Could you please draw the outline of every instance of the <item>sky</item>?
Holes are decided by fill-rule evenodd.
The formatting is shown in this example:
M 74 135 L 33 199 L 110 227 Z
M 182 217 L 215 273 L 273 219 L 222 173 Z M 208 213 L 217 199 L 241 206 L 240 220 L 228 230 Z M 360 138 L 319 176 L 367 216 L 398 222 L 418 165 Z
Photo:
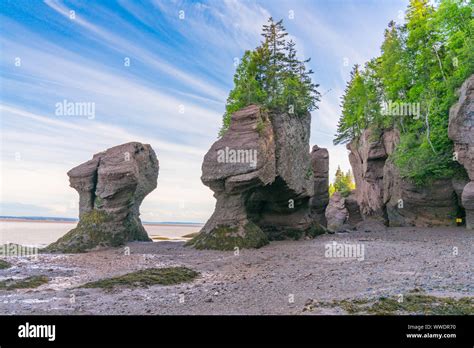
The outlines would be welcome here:
M 160 162 L 158 187 L 146 197 L 141 207 L 142 221 L 205 222 L 213 212 L 215 201 L 210 190 L 200 182 L 202 159 L 217 138 L 228 93 L 232 88 L 235 65 L 246 50 L 255 48 L 261 41 L 261 28 L 270 16 L 277 20 L 282 19 L 290 37 L 296 42 L 299 58 L 312 58 L 308 66 L 314 71 L 313 78 L 323 96 L 318 109 L 312 112 L 310 144 L 328 148 L 330 156 L 330 174 L 332 178 L 339 164 L 344 171 L 350 169 L 345 145 L 332 145 L 340 112 L 340 100 L 353 64 L 362 64 L 379 54 L 384 30 L 391 19 L 401 22 L 407 4 L 406 0 L 288 0 L 248 1 L 226 0 L 194 1 L 153 0 L 145 1 L 59 1 L 0 0 L 0 153 L 0 215 L 27 216 L 78 217 L 78 193 L 69 186 L 67 171 L 91 158 L 93 154 L 126 142 L 135 141 L 151 144 Z M 57 103 L 89 103 L 95 112 L 71 115 L 59 113 Z

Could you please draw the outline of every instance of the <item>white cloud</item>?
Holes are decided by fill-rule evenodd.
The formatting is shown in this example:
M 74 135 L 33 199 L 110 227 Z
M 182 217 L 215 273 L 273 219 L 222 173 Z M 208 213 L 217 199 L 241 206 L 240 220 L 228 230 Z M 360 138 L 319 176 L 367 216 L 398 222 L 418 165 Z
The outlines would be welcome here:
M 66 171 L 90 158 L 92 154 L 118 144 L 133 140 L 151 144 L 157 153 L 161 166 L 157 189 L 146 198 L 142 206 L 143 220 L 182 220 L 205 221 L 211 214 L 214 204 L 211 191 L 200 182 L 202 157 L 215 140 L 220 123 L 228 86 L 232 85 L 233 58 L 259 45 L 261 28 L 271 14 L 278 20 L 282 15 L 301 56 L 312 56 L 316 82 L 321 83 L 321 92 L 332 89 L 322 100 L 319 111 L 313 112 L 311 144 L 327 147 L 330 153 L 330 173 L 332 178 L 339 163 L 344 171 L 350 168 L 345 147 L 331 145 L 340 112 L 339 100 L 352 64 L 364 62 L 378 50 L 383 31 L 361 14 L 360 3 L 344 4 L 338 14 L 327 13 L 327 6 L 313 2 L 227 0 L 202 3 L 183 1 L 157 1 L 142 3 L 120 0 L 120 7 L 150 30 L 145 30 L 103 3 L 81 3 L 46 0 L 45 13 L 29 14 L 50 31 L 38 31 L 28 22 L 2 14 L 1 54 L 2 100 L 2 202 L 27 203 L 49 209 L 52 214 L 77 215 L 77 193 L 69 187 Z M 64 100 L 96 102 L 96 118 L 91 120 L 54 116 L 54 103 Z M 125 69 L 112 62 L 131 55 L 133 66 L 145 69 Z M 69 27 L 62 27 L 69 18 L 69 6 L 77 8 L 76 17 Z M 339 20 L 340 16 L 353 20 L 350 25 L 357 29 L 352 32 Z M 12 68 L 12 61 L 18 56 L 22 56 L 22 68 Z M 286 18 L 289 9 L 295 12 L 295 19 L 289 22 Z M 180 8 L 186 11 L 186 19 L 182 22 L 178 17 Z M 349 58 L 349 68 L 342 65 L 344 56 Z M 156 15 L 164 15 L 165 20 L 157 22 Z M 16 152 L 21 153 L 21 161 L 15 161 Z M 404 7 L 390 2 L 390 6 L 397 9 Z M 185 112 L 179 113 L 180 104 L 184 106 Z
M 86 29 L 97 37 L 102 44 L 107 44 L 109 48 L 122 52 L 125 56 L 132 55 L 147 64 L 166 74 L 182 81 L 191 86 L 196 90 L 205 93 L 209 96 L 213 97 L 217 100 L 225 100 L 226 96 L 225 91 L 217 88 L 187 73 L 164 61 L 158 56 L 142 48 L 144 44 L 137 45 L 113 33 L 91 23 L 77 14 L 73 21 Z M 65 6 L 60 2 L 56 0 L 45 0 L 45 3 L 60 14 L 69 19 L 70 17 L 70 9 Z
M 0 112 L 4 121 L 13 120 L 18 124 L 29 123 L 30 130 L 22 131 L 7 129 L 2 130 L 2 202 L 26 202 L 51 209 L 52 214 L 59 213 L 62 208 L 66 216 L 77 216 L 77 209 L 73 204 L 78 198 L 74 190 L 68 187 L 67 170 L 91 158 L 93 154 L 118 144 L 130 141 L 139 141 L 151 144 L 157 153 L 160 163 L 160 172 L 158 180 L 158 188 L 145 199 L 143 206 L 145 211 L 150 211 L 152 207 L 159 207 L 163 210 L 168 211 L 167 215 L 152 214 L 155 220 L 169 219 L 169 214 L 177 213 L 176 218 L 186 222 L 187 209 L 173 210 L 174 206 L 179 207 L 179 202 L 185 201 L 187 206 L 191 208 L 196 221 L 204 221 L 212 212 L 213 201 L 211 192 L 200 183 L 200 168 L 203 156 L 206 150 L 167 142 L 154 138 L 145 138 L 116 126 L 112 126 L 93 121 L 86 125 L 76 125 L 66 121 L 57 120 L 8 106 L 0 105 Z M 35 130 L 46 125 L 52 129 L 46 135 L 40 134 Z M 19 160 L 15 160 L 15 153 L 21 154 Z M 150 220 L 151 216 L 144 215 L 144 219 Z

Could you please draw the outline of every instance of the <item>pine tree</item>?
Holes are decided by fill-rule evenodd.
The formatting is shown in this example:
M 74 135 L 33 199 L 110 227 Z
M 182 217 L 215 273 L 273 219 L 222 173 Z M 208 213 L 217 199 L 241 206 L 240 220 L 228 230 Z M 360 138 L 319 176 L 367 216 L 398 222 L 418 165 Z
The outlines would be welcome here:
M 418 184 L 425 184 L 430 180 L 449 177 L 457 173 L 461 175 L 459 167 L 452 159 L 453 145 L 448 136 L 449 110 L 457 97 L 455 92 L 466 78 L 474 72 L 474 23 L 473 10 L 468 1 L 440 0 L 434 3 L 428 0 L 410 0 L 408 6 L 404 25 L 397 25 L 392 20 L 386 29 L 381 49 L 381 55 L 367 63 L 363 69 L 354 69 L 344 92 L 341 105 L 342 111 L 334 144 L 348 143 L 360 135 L 364 129 L 382 130 L 389 127 L 399 128 L 401 134 L 399 144 L 391 156 L 402 177 L 411 179 Z M 416 115 L 411 114 L 387 115 L 382 114 L 378 104 L 383 101 L 397 103 L 418 104 L 420 113 Z
M 334 140 L 334 144 L 340 144 L 349 142 L 360 135 L 362 130 L 365 128 L 367 121 L 366 117 L 367 95 L 363 79 L 359 69 L 359 65 L 355 64 L 350 74 L 350 79 L 346 86 L 342 100 L 341 109 L 342 107 L 342 115 L 339 121 L 337 131 L 336 137 Z
M 339 192 L 341 191 L 343 183 L 344 174 L 341 169 L 339 165 L 336 171 L 335 176 L 334 186 L 336 191 Z
M 303 102 L 302 109 L 305 110 L 313 110 L 317 108 L 317 104 L 320 100 L 321 95 L 317 89 L 319 85 L 312 82 L 311 76 L 314 72 L 311 69 L 307 71 L 305 65 L 307 63 L 309 63 L 311 59 L 309 58 L 303 62 L 306 63 L 302 64 L 301 75 L 303 86 L 304 93 L 301 93 L 302 98 Z
M 285 48 L 286 54 L 284 65 L 284 70 L 282 75 L 283 79 L 282 81 L 283 87 L 282 98 L 283 100 L 279 103 L 288 106 L 288 112 L 293 114 L 298 112 L 298 106 L 299 102 L 298 97 L 301 92 L 302 84 L 300 80 L 301 62 L 297 60 L 296 53 L 295 44 L 291 39 L 287 44 Z
M 342 196 L 347 197 L 351 191 L 355 189 L 355 185 L 354 183 L 352 174 L 350 170 L 345 174 L 341 169 L 339 165 L 335 174 L 334 184 L 330 184 L 329 192 L 331 196 L 333 192 L 340 192 Z
M 275 23 L 270 17 L 268 23 L 263 26 L 263 42 L 254 50 L 245 53 L 234 75 L 234 87 L 229 94 L 226 105 L 226 111 L 223 117 L 223 124 L 219 133 L 220 137 L 225 133 L 229 126 L 232 113 L 250 104 L 257 104 L 272 110 L 276 110 L 280 112 L 287 112 L 292 115 L 303 117 L 310 111 L 315 110 L 320 99 L 320 95 L 317 89 L 319 85 L 313 83 L 311 77 L 313 71 L 306 69 L 306 65 L 310 60 L 299 61 L 294 42 L 286 40 L 287 35 L 282 20 Z
M 290 113 L 301 115 L 309 111 L 317 108 L 317 104 L 320 100 L 320 94 L 317 89 L 319 85 L 312 82 L 311 76 L 313 72 L 311 69 L 307 71 L 306 66 L 310 61 L 310 58 L 303 61 L 298 60 L 294 42 L 291 39 L 286 45 L 285 50 L 286 52 L 283 85 L 283 99 L 282 104 L 286 103 L 287 109 Z
M 275 23 L 272 17 L 270 17 L 267 24 L 263 26 L 262 35 L 264 38 L 263 46 L 268 47 L 268 53 L 269 53 L 267 65 L 263 66 L 263 73 L 265 77 L 263 83 L 264 89 L 268 91 L 269 101 L 269 106 L 274 108 L 278 103 L 277 98 L 282 86 L 282 78 L 284 66 L 286 58 L 285 53 L 285 46 L 286 42 L 285 38 L 288 34 L 284 28 L 282 20 Z
M 259 82 L 262 71 L 261 67 L 263 64 L 262 62 L 265 58 L 265 53 L 263 49 L 259 49 L 255 51 L 246 51 L 238 67 L 234 76 L 234 88 L 229 94 L 226 105 L 226 111 L 223 118 L 223 124 L 219 134 L 221 137 L 229 127 L 232 113 L 252 103 L 258 104 L 264 102 L 266 98 L 266 93 L 261 86 Z

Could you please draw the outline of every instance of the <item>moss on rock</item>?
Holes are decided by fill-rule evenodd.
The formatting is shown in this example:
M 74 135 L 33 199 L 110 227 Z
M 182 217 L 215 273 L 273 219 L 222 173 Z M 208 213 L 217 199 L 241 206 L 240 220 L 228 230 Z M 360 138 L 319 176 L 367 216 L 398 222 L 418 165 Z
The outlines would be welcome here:
M 304 229 L 288 228 L 283 228 L 267 227 L 263 230 L 269 238 L 269 240 L 286 240 L 290 239 L 295 240 L 299 240 L 305 237 L 313 238 L 319 235 L 326 233 L 326 231 L 323 227 L 316 223 L 313 223 L 311 226 Z
M 41 251 L 48 252 L 53 252 L 76 253 L 84 252 L 97 246 L 105 242 L 110 242 L 111 245 L 121 245 L 111 237 L 111 233 L 107 233 L 104 224 L 111 219 L 106 212 L 95 209 L 82 215 L 80 221 L 77 226 L 55 242 L 49 245 Z
M 172 285 L 191 281 L 197 277 L 200 273 L 185 267 L 171 267 L 167 268 L 152 268 L 141 270 L 116 277 L 108 278 L 84 284 L 79 288 L 96 288 L 111 289 L 118 286 L 129 287 L 146 287 L 154 285 Z
M 325 227 L 317 223 L 314 223 L 310 228 L 306 230 L 305 234 L 308 236 L 313 238 L 323 234 L 327 233 L 328 231 Z
M 194 233 L 190 233 L 182 236 L 182 238 L 193 238 L 199 235 L 200 232 L 192 232 Z
M 21 279 L 15 279 L 11 278 L 1 281 L 0 282 L 0 290 L 12 290 L 17 289 L 36 288 L 40 286 L 49 282 L 48 276 L 41 275 L 39 276 L 33 276 Z
M 116 234 L 116 239 L 113 243 L 114 247 L 115 246 L 121 245 L 128 241 L 151 241 L 146 231 L 140 221 L 138 217 L 134 217 L 130 215 L 125 219 L 124 226 L 126 232 L 122 234 Z
M 249 221 L 243 228 L 243 231 L 239 231 L 239 227 L 235 226 L 234 227 L 226 226 L 218 226 L 208 233 L 200 233 L 185 244 L 194 247 L 198 249 L 234 250 L 236 247 L 240 249 L 247 248 L 259 248 L 267 244 L 268 244 L 268 239 L 264 232 L 256 225 Z
M 42 252 L 51 252 L 78 253 L 85 252 L 96 247 L 117 247 L 123 245 L 129 241 L 151 241 L 139 220 L 130 215 L 125 218 L 124 221 L 115 221 L 112 215 L 100 210 L 95 209 L 82 215 L 80 220 L 77 226 L 62 237 L 42 250 Z

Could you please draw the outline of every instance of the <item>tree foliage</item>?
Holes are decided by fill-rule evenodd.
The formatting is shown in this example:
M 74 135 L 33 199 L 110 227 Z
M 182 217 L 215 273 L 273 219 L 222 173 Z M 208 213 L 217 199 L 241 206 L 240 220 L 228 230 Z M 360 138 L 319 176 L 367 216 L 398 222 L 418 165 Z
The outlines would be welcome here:
M 356 65 L 353 70 L 342 100 L 342 112 L 334 142 L 336 144 L 347 143 L 358 137 L 365 128 L 383 129 L 393 127 L 400 129 L 401 135 L 400 143 L 393 156 L 402 176 L 409 178 L 419 184 L 426 183 L 428 179 L 451 176 L 459 168 L 452 160 L 453 145 L 448 136 L 449 107 L 457 100 L 455 92 L 466 78 L 474 72 L 474 22 L 472 5 L 465 1 L 451 0 L 440 0 L 433 6 L 429 0 L 410 0 L 406 13 L 405 25 L 398 25 L 392 21 L 386 30 L 381 48 L 381 55 L 367 63 L 362 70 Z M 402 105 L 419 106 L 420 115 L 385 112 L 381 106 L 388 103 Z
M 345 198 L 349 195 L 351 191 L 355 189 L 355 185 L 353 176 L 351 170 L 346 173 L 343 172 L 339 166 L 336 171 L 334 182 L 329 185 L 329 194 L 331 197 L 334 192 L 340 192 Z
M 307 112 L 317 108 L 317 103 L 320 99 L 320 94 L 317 89 L 318 85 L 313 83 L 311 79 L 313 71 L 305 67 L 310 60 L 298 60 L 295 44 L 292 40 L 287 40 L 287 33 L 281 20 L 275 23 L 270 16 L 267 24 L 262 27 L 263 42 L 254 50 L 245 52 L 236 70 L 234 77 L 234 87 L 229 94 L 226 105 L 226 111 L 223 117 L 223 123 L 220 133 L 221 137 L 229 127 L 232 113 L 250 104 L 257 104 L 272 110 L 284 111 L 297 116 L 305 116 Z

